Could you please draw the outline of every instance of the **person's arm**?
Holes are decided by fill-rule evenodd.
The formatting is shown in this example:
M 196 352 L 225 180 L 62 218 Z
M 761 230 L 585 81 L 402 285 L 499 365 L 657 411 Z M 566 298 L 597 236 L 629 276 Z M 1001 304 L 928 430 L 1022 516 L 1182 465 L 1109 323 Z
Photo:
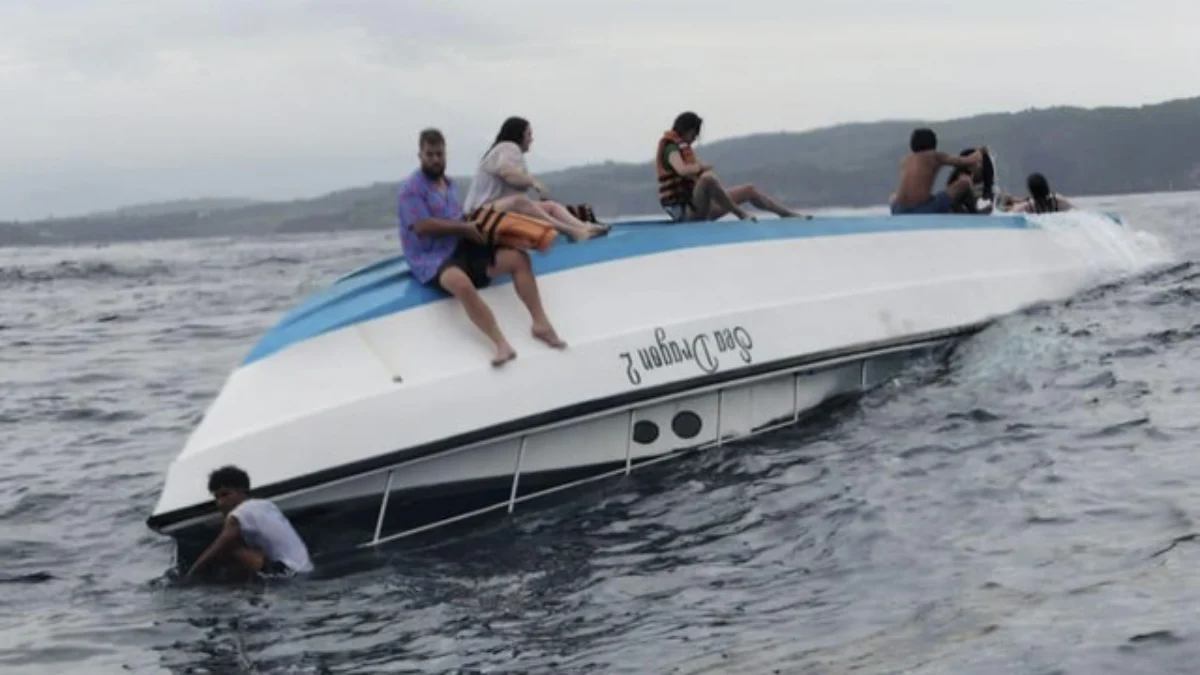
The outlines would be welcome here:
M 1061 211 L 1067 211 L 1077 208 L 1068 199 L 1060 195 L 1055 194 L 1055 196 Z
M 446 235 L 477 239 L 477 231 L 473 225 L 466 221 L 456 221 L 439 218 L 430 217 L 417 221 L 413 226 L 413 230 L 423 236 L 441 236 Z
M 240 524 L 236 518 L 231 515 L 226 517 L 222 531 L 203 553 L 199 556 L 188 571 L 186 577 L 190 578 L 198 571 L 207 565 L 213 560 L 233 548 L 241 539 Z
M 411 224 L 412 230 L 417 234 L 423 236 L 454 236 L 470 239 L 478 243 L 483 239 L 472 224 L 462 220 L 458 221 L 434 217 L 422 194 L 415 191 L 401 195 L 399 210 L 401 221 Z
M 948 165 L 957 168 L 968 170 L 973 168 L 982 161 L 982 156 L 981 151 L 977 150 L 971 154 L 966 156 L 960 156 L 952 155 L 942 152 L 937 152 L 935 156 L 939 165 Z
M 513 187 L 523 190 L 533 188 L 540 193 L 544 193 L 548 191 L 543 183 L 514 164 L 503 164 L 497 168 L 496 173 L 504 182 Z
M 693 164 L 686 163 L 683 159 L 681 151 L 675 146 L 668 146 L 667 162 L 679 175 L 689 178 L 694 178 L 711 169 L 712 167 L 697 163 Z
M 509 185 L 522 191 L 532 188 L 544 197 L 549 191 L 544 184 L 521 167 L 521 151 L 515 144 L 504 143 L 493 149 L 493 156 L 488 159 L 494 168 L 492 172 Z

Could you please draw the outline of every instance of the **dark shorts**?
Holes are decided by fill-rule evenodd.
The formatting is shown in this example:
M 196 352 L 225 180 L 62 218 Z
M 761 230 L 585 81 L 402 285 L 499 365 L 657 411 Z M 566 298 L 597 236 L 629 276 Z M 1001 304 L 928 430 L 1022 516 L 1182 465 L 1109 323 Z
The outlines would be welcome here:
M 440 283 L 440 277 L 443 271 L 450 267 L 457 267 L 463 271 L 477 289 L 486 287 L 490 284 L 491 280 L 487 273 L 487 269 L 495 264 L 495 249 L 463 239 L 459 241 L 454 251 L 439 269 L 432 283 L 445 290 Z
M 663 205 L 662 207 L 672 222 L 690 222 L 699 220 L 695 210 L 691 205 L 685 204 L 673 204 L 671 205 Z
M 892 203 L 891 212 L 894 215 L 921 214 L 931 214 L 952 213 L 954 206 L 953 201 L 949 194 L 945 191 L 940 191 L 925 201 L 917 205 L 909 207 L 903 207 Z

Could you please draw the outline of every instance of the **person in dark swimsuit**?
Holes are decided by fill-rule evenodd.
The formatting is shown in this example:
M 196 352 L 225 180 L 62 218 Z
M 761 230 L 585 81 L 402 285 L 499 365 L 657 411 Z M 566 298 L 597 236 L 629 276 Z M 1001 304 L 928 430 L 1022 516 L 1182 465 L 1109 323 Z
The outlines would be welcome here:
M 1027 179 L 1027 188 L 1030 196 L 1024 200 L 1014 202 L 1007 212 L 1012 213 L 1029 213 L 1036 214 L 1060 212 L 1072 210 L 1075 206 L 1063 196 L 1052 191 L 1045 176 L 1036 172 L 1029 175 Z

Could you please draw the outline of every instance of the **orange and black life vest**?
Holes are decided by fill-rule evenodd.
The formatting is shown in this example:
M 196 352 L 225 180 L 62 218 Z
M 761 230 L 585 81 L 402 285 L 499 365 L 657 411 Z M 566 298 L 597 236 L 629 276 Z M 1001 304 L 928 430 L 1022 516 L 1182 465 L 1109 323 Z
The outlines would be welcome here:
M 680 175 L 669 164 L 665 155 L 665 148 L 672 143 L 678 146 L 685 163 L 695 163 L 695 156 L 690 145 L 680 135 L 673 131 L 666 131 L 658 143 L 655 162 L 657 174 L 659 196 L 661 205 L 668 206 L 691 203 L 695 181 Z

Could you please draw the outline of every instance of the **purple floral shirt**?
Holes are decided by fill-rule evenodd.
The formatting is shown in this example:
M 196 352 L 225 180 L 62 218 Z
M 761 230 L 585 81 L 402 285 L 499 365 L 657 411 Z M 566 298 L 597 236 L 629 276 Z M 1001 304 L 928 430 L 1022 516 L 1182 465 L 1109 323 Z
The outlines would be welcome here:
M 458 237 L 451 235 L 421 235 L 414 231 L 413 226 L 422 220 L 432 218 L 451 220 L 463 220 L 463 213 L 456 186 L 449 176 L 445 177 L 446 187 L 443 192 L 418 169 L 399 185 L 398 206 L 399 233 L 402 250 L 412 274 L 423 284 L 430 282 L 444 263 L 453 253 L 459 241 Z

